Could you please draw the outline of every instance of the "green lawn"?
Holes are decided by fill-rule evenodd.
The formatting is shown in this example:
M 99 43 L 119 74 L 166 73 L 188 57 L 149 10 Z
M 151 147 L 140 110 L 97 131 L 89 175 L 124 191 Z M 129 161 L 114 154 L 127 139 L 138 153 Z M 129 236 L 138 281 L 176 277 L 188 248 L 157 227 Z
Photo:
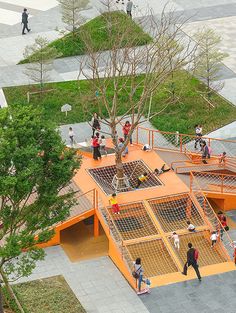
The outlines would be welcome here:
M 86 313 L 86 312 L 81 305 L 68 285 L 65 280 L 62 276 L 57 276 L 49 278 L 16 285 L 15 284 L 14 289 L 20 301 L 24 308 L 26 313 L 63 313 L 67 312 L 72 313 Z
M 65 57 L 85 54 L 87 50 L 83 40 L 83 35 L 87 33 L 90 38 L 93 51 L 102 51 L 111 49 L 113 45 L 117 38 L 123 38 L 119 44 L 120 48 L 121 48 L 127 45 L 127 42 L 132 42 L 132 46 L 136 46 L 143 45 L 151 41 L 151 37 L 143 31 L 139 25 L 137 24 L 124 13 L 120 12 L 108 12 L 110 13 L 105 13 L 91 20 L 79 28 L 74 35 L 70 33 L 64 36 L 63 38 L 56 40 L 48 45 L 56 48 L 60 54 L 60 57 Z M 29 59 L 25 59 L 19 63 L 27 63 Z M 108 32 L 108 22 L 111 27 Z
M 157 129 L 165 131 L 178 131 L 182 133 L 194 133 L 194 124 L 199 123 L 203 124 L 204 133 L 211 131 L 235 120 L 236 118 L 236 108 L 225 101 L 216 94 L 212 96 L 212 101 L 216 107 L 209 109 L 207 102 L 201 98 L 199 91 L 205 87 L 196 79 L 191 77 L 185 72 L 178 72 L 175 77 L 176 90 L 179 100 L 176 104 L 171 105 L 163 112 L 158 116 L 154 117 L 151 122 Z M 31 97 L 31 104 L 42 107 L 46 119 L 53 121 L 58 125 L 65 124 L 82 122 L 87 120 L 87 116 L 83 112 L 82 103 L 85 103 L 90 112 L 96 111 L 95 106 L 97 100 L 93 91 L 90 81 L 70 82 L 66 82 L 49 84 L 45 87 L 55 90 L 44 94 L 42 98 L 35 95 Z M 27 105 L 27 99 L 26 94 L 29 89 L 28 85 L 23 87 L 18 87 L 4 88 L 5 95 L 10 106 L 23 105 Z M 152 106 L 152 111 L 156 112 L 163 108 L 169 96 L 168 89 L 171 82 L 166 82 L 165 86 L 158 90 L 153 97 Z M 127 96 L 121 93 L 119 99 L 119 110 L 118 114 L 122 114 L 127 109 L 128 103 Z M 61 106 L 66 103 L 72 104 L 72 111 L 68 113 L 67 118 L 60 110 Z M 112 88 L 107 96 L 112 97 Z M 137 90 L 137 96 L 142 91 Z

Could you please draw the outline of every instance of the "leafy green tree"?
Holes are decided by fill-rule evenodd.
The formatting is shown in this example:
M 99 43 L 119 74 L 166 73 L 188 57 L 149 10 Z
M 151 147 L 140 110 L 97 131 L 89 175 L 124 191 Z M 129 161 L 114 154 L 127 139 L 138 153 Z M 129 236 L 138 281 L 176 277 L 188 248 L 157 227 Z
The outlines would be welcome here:
M 61 55 L 56 48 L 49 45 L 49 41 L 45 37 L 38 36 L 35 40 L 34 44 L 26 46 L 24 53 L 24 56 L 28 63 L 26 66 L 26 70 L 25 72 L 28 77 L 32 80 L 40 85 L 40 89 L 42 92 L 44 83 L 50 79 L 49 73 L 52 69 L 53 60 Z
M 65 149 L 59 134 L 51 124 L 47 124 L 42 118 L 41 112 L 30 106 L 18 106 L 10 111 L 6 109 L 0 110 L 0 244 L 0 274 L 3 279 L 4 283 L 21 277 L 30 275 L 35 266 L 36 261 L 44 259 L 44 250 L 35 245 L 50 240 L 54 234 L 53 225 L 64 220 L 69 215 L 69 211 L 74 202 L 73 191 L 68 191 L 67 195 L 60 195 L 59 191 L 64 187 L 68 186 L 76 170 L 80 165 L 80 159 L 77 159 L 74 152 Z
M 198 48 L 195 59 L 194 66 L 194 73 L 201 79 L 205 82 L 207 87 L 206 94 L 209 100 L 211 96 L 211 90 L 218 91 L 223 88 L 223 83 L 218 81 L 221 79 L 220 73 L 220 69 L 222 65 L 222 61 L 229 55 L 220 51 L 221 36 L 216 33 L 213 29 L 208 28 L 204 28 L 195 33 L 194 37 L 198 44 Z

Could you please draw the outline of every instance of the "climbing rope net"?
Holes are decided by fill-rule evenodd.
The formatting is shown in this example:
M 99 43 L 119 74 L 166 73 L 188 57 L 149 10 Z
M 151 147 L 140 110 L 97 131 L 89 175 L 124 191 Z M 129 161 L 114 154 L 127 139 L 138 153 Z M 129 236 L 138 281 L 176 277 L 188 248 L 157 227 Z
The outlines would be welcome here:
M 189 241 L 199 252 L 199 262 L 200 266 L 204 266 L 222 263 L 230 260 L 229 255 L 225 246 L 229 241 L 226 232 L 220 233 L 221 225 L 212 208 L 203 194 L 199 190 L 192 193 L 184 193 L 166 197 L 162 197 L 140 202 L 120 205 L 120 214 L 115 214 L 111 207 L 102 209 L 103 215 L 106 219 L 111 234 L 120 248 L 123 258 L 132 272 L 133 266 L 133 262 L 137 257 L 141 257 L 145 275 L 150 277 L 180 271 L 182 271 L 182 267 L 186 261 L 186 255 Z M 218 242 L 212 249 L 210 237 L 213 230 L 219 232 Z M 178 234 L 180 241 L 180 249 L 175 248 L 172 236 L 174 231 Z M 189 220 L 196 228 L 196 232 L 192 233 L 187 228 Z
M 123 163 L 124 177 L 125 178 L 119 179 L 116 174 L 116 165 L 101 167 L 94 168 L 87 170 L 93 178 L 103 191 L 108 195 L 113 193 L 124 192 L 134 190 L 137 185 L 139 176 L 146 172 L 148 173 L 148 179 L 140 185 L 140 189 L 153 187 L 158 186 L 162 184 L 158 178 L 141 159 L 129 162 Z

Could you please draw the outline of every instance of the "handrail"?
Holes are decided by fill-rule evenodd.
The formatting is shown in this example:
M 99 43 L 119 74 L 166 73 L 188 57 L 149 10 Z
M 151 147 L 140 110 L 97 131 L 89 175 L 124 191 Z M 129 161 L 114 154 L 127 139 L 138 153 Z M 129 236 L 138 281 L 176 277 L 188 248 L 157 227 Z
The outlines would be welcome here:
M 199 192 L 201 193 L 201 195 L 204 199 L 210 208 L 211 208 L 211 206 L 208 200 L 205 195 L 202 191 L 202 189 L 198 182 L 196 178 L 194 177 L 193 172 L 190 172 L 190 193 Z M 228 234 L 225 230 L 222 224 L 218 218 L 218 217 L 213 209 L 211 210 L 214 216 L 219 224 L 221 228 L 222 230 L 223 228 L 224 233 L 228 239 L 231 246 L 234 243 Z M 197 188 L 196 187 L 194 191 L 193 185 L 195 185 Z
M 190 171 L 191 175 L 196 179 L 200 188 L 206 192 L 208 191 L 213 192 L 221 193 L 234 194 L 236 195 L 236 176 L 234 175 L 228 174 L 214 173 L 208 172 L 194 171 Z M 190 181 L 191 185 L 193 185 L 193 181 L 191 179 Z M 233 190 L 231 189 L 235 189 L 235 193 Z M 214 191 L 214 189 L 215 185 L 216 187 Z M 192 188 L 192 186 L 189 187 Z
M 153 129 L 145 128 L 147 127 L 138 126 L 134 131 L 134 143 L 142 145 L 148 143 L 153 149 L 155 148 L 176 151 L 183 153 L 186 152 L 186 144 L 188 149 L 192 153 L 197 153 L 194 147 L 195 145 L 196 135 L 185 134 L 176 132 L 170 132 Z M 217 138 L 212 138 L 208 136 L 202 136 L 203 140 L 207 141 L 208 146 L 212 148 L 211 156 L 217 156 L 221 153 L 225 151 L 227 152 L 227 158 L 233 157 L 234 159 L 236 156 L 236 140 L 225 139 Z
M 152 132 L 156 132 L 162 134 L 168 134 L 175 135 L 176 137 L 176 132 L 161 131 L 161 130 L 146 128 L 148 127 L 138 126 L 136 127 L 141 130 L 146 130 Z M 210 137 L 206 136 L 202 136 L 202 139 L 207 139 L 220 141 L 227 142 L 231 142 L 236 144 L 236 140 L 229 139 L 215 138 Z M 179 136 L 186 136 L 190 137 L 194 139 L 196 138 L 196 135 L 182 133 L 178 133 Z

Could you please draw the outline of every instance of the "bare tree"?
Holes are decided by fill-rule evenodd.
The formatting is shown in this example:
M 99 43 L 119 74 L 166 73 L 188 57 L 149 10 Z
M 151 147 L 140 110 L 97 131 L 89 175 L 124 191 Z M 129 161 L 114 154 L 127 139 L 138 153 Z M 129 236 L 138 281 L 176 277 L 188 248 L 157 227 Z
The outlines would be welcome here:
M 207 87 L 206 93 L 208 100 L 210 99 L 212 90 L 216 91 L 216 92 L 222 89 L 224 85 L 223 82 L 218 82 L 221 76 L 220 73 L 220 69 L 222 66 L 221 62 L 229 55 L 220 51 L 221 36 L 216 33 L 213 29 L 207 28 L 202 29 L 195 33 L 194 37 L 198 44 L 198 48 L 195 59 L 194 63 L 194 74 L 205 82 Z
M 139 22 L 146 27 L 147 31 L 153 38 L 150 44 L 141 46 L 137 46 L 139 34 L 135 35 L 132 26 L 125 25 L 119 25 L 119 32 L 116 37 L 112 36 L 113 29 L 112 24 L 117 21 L 111 21 L 109 12 L 104 13 L 107 31 L 112 39 L 111 46 L 111 50 L 103 52 L 101 47 L 100 52 L 95 52 L 93 46 L 90 34 L 85 32 L 81 35 L 86 47 L 87 54 L 80 62 L 80 73 L 87 79 L 91 79 L 91 85 L 94 91 L 98 96 L 94 104 L 97 112 L 104 122 L 110 129 L 109 134 L 112 139 L 115 151 L 116 167 L 117 171 L 116 176 L 117 181 L 116 186 L 117 190 L 123 188 L 127 181 L 127 177 L 125 177 L 122 162 L 122 153 L 128 144 L 129 140 L 137 126 L 143 121 L 143 118 L 147 112 L 150 98 L 171 75 L 175 71 L 182 69 L 183 65 L 191 61 L 195 47 L 190 39 L 181 31 L 185 22 L 173 12 L 162 12 L 160 19 L 156 20 L 150 11 L 147 16 Z M 120 123 L 122 124 L 129 114 L 132 126 L 123 147 L 119 149 L 117 134 L 117 128 Z M 159 112 L 151 112 L 150 118 L 160 113 L 169 105 L 173 104 L 172 98 L 168 103 L 163 104 L 163 109 Z M 120 116 L 121 109 L 120 100 L 126 98 L 127 104 L 122 116 Z M 107 11 L 109 11 L 110 6 L 110 1 L 108 0 Z M 84 110 L 88 115 L 88 109 L 85 104 Z M 184 45 L 184 49 L 179 49 Z M 170 58 L 172 61 L 170 65 Z
M 40 84 L 40 89 L 42 92 L 43 88 L 44 82 L 48 81 L 50 77 L 49 72 L 52 68 L 52 63 L 55 58 L 60 56 L 60 54 L 55 47 L 50 47 L 47 39 L 43 37 L 39 36 L 35 39 L 35 44 L 26 46 L 24 53 L 24 56 L 30 63 L 27 64 L 25 73 L 29 76 L 29 78 L 35 82 Z
M 62 21 L 68 26 L 68 30 L 72 32 L 73 35 L 75 35 L 75 32 L 78 27 L 79 26 L 83 23 L 84 19 L 81 17 L 80 12 L 83 9 L 87 6 L 89 1 L 87 0 L 57 0 L 60 4 L 62 15 Z

